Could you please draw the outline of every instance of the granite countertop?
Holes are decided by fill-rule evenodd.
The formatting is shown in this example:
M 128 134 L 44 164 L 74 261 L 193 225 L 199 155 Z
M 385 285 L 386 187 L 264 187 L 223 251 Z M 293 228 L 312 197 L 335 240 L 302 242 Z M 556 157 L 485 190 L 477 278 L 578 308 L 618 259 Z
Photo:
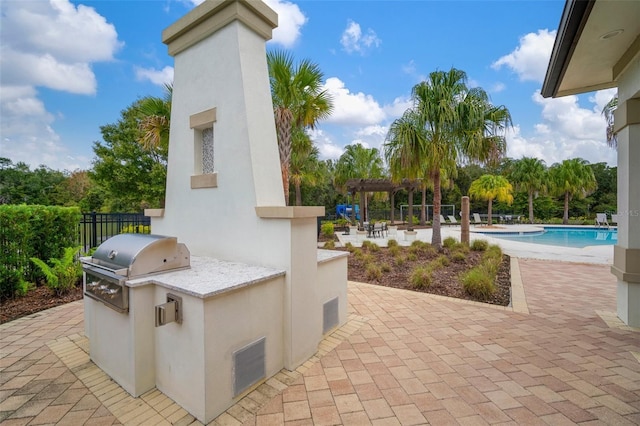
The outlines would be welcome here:
M 338 258 L 345 257 L 349 257 L 349 252 L 332 250 L 319 249 L 317 255 L 318 263 L 321 263 L 333 260 Z
M 191 268 L 144 277 L 136 278 L 126 282 L 127 286 L 133 288 L 153 284 L 184 293 L 203 299 L 224 293 L 232 290 L 257 284 L 285 275 L 285 270 L 252 265 L 236 262 L 229 262 L 207 257 L 191 256 Z

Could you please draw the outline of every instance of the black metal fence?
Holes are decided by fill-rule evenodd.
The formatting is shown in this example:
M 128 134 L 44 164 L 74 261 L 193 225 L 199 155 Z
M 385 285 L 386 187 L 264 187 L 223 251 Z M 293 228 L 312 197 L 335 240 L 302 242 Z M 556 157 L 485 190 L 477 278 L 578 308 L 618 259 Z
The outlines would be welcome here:
M 140 213 L 93 213 L 83 213 L 79 226 L 79 243 L 82 247 L 84 252 L 88 252 L 90 249 L 98 246 L 107 239 L 115 235 L 127 232 L 130 233 L 150 233 L 150 218 Z

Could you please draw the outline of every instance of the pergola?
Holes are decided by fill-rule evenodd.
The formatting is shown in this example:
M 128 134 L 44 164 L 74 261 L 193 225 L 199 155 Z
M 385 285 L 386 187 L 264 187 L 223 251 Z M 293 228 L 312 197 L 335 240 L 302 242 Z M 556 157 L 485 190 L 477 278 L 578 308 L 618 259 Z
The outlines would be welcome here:
M 412 209 L 413 192 L 421 186 L 421 180 L 412 180 L 404 179 L 399 182 L 394 182 L 389 179 L 348 179 L 345 185 L 348 191 L 353 193 L 360 192 L 360 200 L 366 201 L 365 192 L 388 192 L 390 197 L 391 205 L 391 214 L 390 216 L 391 224 L 394 224 L 394 197 L 396 192 L 403 189 L 409 191 L 409 209 Z M 363 227 L 364 215 L 360 215 L 360 227 Z M 355 207 L 352 210 L 352 220 L 355 219 Z M 364 206 L 364 211 L 366 211 L 366 206 Z

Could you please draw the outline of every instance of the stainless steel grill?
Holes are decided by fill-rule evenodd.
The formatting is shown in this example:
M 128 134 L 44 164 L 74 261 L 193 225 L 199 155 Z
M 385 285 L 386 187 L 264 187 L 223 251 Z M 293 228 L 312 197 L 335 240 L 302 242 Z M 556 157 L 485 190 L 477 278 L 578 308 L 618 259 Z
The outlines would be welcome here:
M 124 283 L 131 279 L 174 270 L 190 268 L 190 253 L 184 244 L 178 243 L 176 237 L 144 234 L 121 234 L 110 238 L 99 246 L 91 258 L 82 258 L 84 274 L 84 295 L 99 301 L 111 308 L 122 313 L 128 312 L 129 306 L 128 288 Z

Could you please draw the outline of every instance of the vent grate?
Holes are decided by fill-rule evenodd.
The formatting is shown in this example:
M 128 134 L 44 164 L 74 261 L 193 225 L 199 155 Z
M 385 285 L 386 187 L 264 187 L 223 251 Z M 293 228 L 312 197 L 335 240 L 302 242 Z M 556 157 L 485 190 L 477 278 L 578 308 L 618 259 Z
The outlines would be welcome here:
M 266 373 L 265 358 L 265 347 L 266 337 L 263 337 L 258 340 L 233 353 L 234 397 L 242 393 L 260 380 L 265 378 Z
M 325 334 L 337 326 L 338 326 L 339 320 L 338 310 L 339 306 L 339 298 L 337 297 L 324 303 L 323 308 L 323 334 Z

